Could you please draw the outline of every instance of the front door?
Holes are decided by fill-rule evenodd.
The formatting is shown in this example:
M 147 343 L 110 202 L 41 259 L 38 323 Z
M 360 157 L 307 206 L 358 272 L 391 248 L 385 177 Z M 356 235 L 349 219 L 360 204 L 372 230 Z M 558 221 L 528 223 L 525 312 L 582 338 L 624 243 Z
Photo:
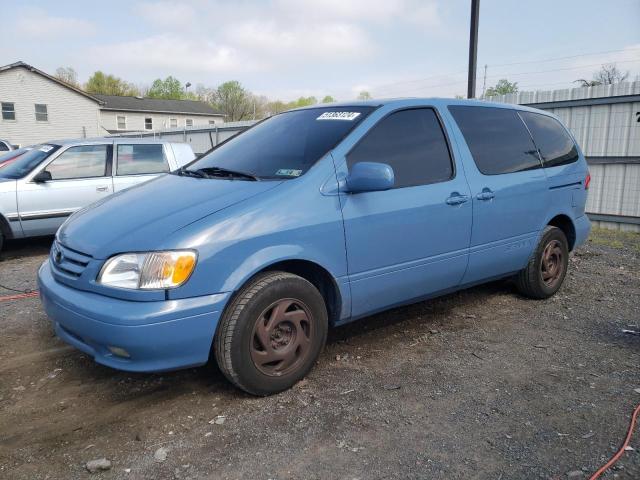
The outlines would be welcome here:
M 107 168 L 111 147 L 105 144 L 97 145 L 88 145 L 74 146 L 65 150 L 43 169 L 51 174 L 51 180 L 39 183 L 29 180 L 19 183 L 17 189 L 18 209 L 25 236 L 52 235 L 70 214 L 113 193 L 112 180 Z
M 467 265 L 472 215 L 469 187 L 461 169 L 456 168 L 444 130 L 436 111 L 431 108 L 415 108 L 393 112 L 380 120 L 344 158 L 336 158 L 337 163 L 345 163 L 349 167 L 361 161 L 386 163 L 394 169 L 395 186 L 392 190 L 341 195 L 352 300 L 352 317 L 355 318 L 399 304 L 407 303 L 455 287 L 460 283 Z

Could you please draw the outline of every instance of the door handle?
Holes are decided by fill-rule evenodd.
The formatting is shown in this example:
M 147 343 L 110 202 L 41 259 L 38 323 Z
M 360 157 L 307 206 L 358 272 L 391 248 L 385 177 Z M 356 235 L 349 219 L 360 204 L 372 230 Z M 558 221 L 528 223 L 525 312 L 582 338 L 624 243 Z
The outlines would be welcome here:
M 486 188 L 483 188 L 482 192 L 476 195 L 476 199 L 483 201 L 492 200 L 495 196 L 494 192 L 490 189 L 485 187 Z
M 458 192 L 454 192 L 446 199 L 446 203 L 453 206 L 462 204 L 468 201 L 469 200 L 469 196 L 459 194 Z
M 98 186 L 97 188 L 96 186 L 96 191 L 99 192 L 107 192 L 109 191 L 109 187 L 107 186 Z

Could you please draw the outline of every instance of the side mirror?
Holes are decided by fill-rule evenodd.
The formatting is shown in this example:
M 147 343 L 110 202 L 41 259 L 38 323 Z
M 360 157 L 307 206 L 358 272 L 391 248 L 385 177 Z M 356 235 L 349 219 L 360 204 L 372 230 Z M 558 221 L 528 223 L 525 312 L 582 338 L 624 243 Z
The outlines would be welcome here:
M 384 163 L 368 162 L 359 162 L 352 166 L 346 180 L 347 191 L 351 193 L 367 192 L 372 191 L 381 191 L 393 188 L 395 182 L 394 173 L 392 167 Z
M 52 180 L 52 176 L 50 172 L 46 170 L 42 170 L 32 178 L 33 182 L 38 183 L 44 183 Z

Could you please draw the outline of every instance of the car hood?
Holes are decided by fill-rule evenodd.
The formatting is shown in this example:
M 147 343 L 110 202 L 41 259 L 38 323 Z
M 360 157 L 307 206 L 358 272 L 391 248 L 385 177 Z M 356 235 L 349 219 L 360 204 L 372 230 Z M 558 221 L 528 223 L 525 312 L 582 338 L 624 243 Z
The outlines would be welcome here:
M 251 181 L 216 179 L 202 179 L 168 174 L 110 196 L 75 213 L 64 223 L 57 233 L 58 240 L 67 247 L 100 259 L 107 258 L 116 253 L 157 249 L 171 234 L 190 224 L 230 206 L 277 187 L 282 181 Z

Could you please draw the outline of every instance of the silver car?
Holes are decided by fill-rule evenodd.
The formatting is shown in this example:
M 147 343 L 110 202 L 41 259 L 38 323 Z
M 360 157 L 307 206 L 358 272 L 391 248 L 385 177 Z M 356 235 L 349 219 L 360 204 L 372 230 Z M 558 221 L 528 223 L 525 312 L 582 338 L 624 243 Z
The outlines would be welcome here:
M 0 250 L 4 239 L 21 238 L 54 234 L 67 217 L 76 211 L 113 193 L 151 179 L 165 172 L 176 170 L 193 160 L 195 156 L 190 145 L 158 140 L 121 138 L 105 138 L 99 139 L 52 142 L 34 146 L 9 164 L 0 169 Z

